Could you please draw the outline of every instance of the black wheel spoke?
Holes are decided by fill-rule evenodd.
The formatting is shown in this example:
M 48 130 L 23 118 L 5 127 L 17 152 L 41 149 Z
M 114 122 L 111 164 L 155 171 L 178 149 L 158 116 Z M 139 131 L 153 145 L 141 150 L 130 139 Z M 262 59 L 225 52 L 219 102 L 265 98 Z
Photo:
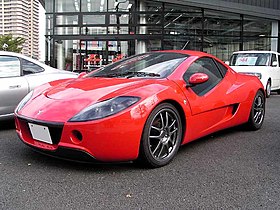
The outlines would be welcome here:
M 162 129 L 160 128 L 154 127 L 156 126 L 151 126 L 151 128 L 157 130 L 158 131 L 162 131 Z
M 160 114 L 161 121 L 162 129 L 164 128 L 164 122 L 163 117 L 161 112 Z
M 172 131 L 170 131 L 171 137 L 173 133 L 174 134 L 178 129 L 176 128 Z
M 161 137 L 161 135 L 157 135 L 159 136 L 149 136 L 149 138 L 156 139 L 160 139 Z
M 157 157 L 159 158 L 163 157 L 161 155 L 163 151 L 164 147 L 163 143 L 162 145 L 161 143 L 161 148 L 159 152 Z
M 176 121 L 175 119 L 169 127 L 170 130 L 174 125 L 175 125 Z
M 156 152 L 159 148 L 161 144 L 162 145 L 160 141 L 159 142 L 156 147 L 153 151 L 154 152 L 152 152 L 154 156 Z
M 168 112 L 166 112 L 166 123 L 165 127 L 168 127 L 168 122 L 169 124 L 168 119 Z

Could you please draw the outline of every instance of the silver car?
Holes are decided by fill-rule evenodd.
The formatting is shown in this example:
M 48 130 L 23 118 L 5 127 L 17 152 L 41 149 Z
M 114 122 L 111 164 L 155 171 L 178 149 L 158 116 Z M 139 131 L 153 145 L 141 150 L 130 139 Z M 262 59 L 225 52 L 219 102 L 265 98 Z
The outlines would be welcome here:
M 69 78 L 76 78 L 78 74 L 61 70 L 55 69 L 29 57 L 17 53 L 2 51 L 0 51 L 0 121 L 13 118 L 13 112 L 17 105 L 26 94 L 36 87 L 44 83 L 60 79 Z

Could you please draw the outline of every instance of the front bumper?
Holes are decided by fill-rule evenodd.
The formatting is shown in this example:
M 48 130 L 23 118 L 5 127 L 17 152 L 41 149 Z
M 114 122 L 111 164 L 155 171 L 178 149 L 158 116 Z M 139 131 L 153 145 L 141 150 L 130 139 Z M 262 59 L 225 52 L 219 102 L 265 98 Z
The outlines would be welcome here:
M 142 119 L 132 119 L 129 114 L 125 114 L 116 117 L 88 122 L 69 123 L 71 122 L 62 123 L 41 121 L 18 116 L 15 117 L 16 127 L 16 131 L 20 139 L 27 145 L 40 152 L 48 155 L 70 160 L 86 162 L 103 162 L 126 161 L 135 160 L 138 156 L 141 138 L 144 122 Z M 44 142 L 33 139 L 28 123 L 32 123 L 34 124 L 48 127 L 53 144 L 49 144 Z

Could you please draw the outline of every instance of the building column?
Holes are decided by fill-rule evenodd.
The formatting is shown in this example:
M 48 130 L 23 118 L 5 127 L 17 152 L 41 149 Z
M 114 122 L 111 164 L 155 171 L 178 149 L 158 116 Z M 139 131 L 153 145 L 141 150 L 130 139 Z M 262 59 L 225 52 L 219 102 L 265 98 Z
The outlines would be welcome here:
M 278 21 L 273 21 L 272 24 L 271 36 L 273 37 L 277 37 L 277 38 L 271 38 L 271 51 L 276 51 L 277 53 L 278 47 L 278 31 L 279 29 L 278 25 Z
M 136 40 L 136 53 L 138 54 L 147 52 L 147 47 L 146 40 Z M 145 2 L 141 1 L 139 3 L 139 11 L 146 11 L 146 6 Z M 140 26 L 139 30 L 139 34 L 147 34 L 147 27 L 145 26 Z M 139 23 L 142 24 L 146 24 L 146 16 L 140 15 L 140 19 Z
M 63 42 L 59 40 L 59 41 L 56 42 L 57 53 L 56 58 L 57 56 L 57 68 L 60 69 L 64 69 L 65 67 L 65 53 L 62 51 L 64 51 Z M 56 10 L 62 12 L 63 10 L 63 2 L 61 1 L 60 0 L 58 6 L 57 4 L 58 10 Z M 56 23 L 60 25 L 63 24 L 63 17 L 60 17 L 56 19 Z M 57 34 L 63 34 L 63 28 L 58 28 Z

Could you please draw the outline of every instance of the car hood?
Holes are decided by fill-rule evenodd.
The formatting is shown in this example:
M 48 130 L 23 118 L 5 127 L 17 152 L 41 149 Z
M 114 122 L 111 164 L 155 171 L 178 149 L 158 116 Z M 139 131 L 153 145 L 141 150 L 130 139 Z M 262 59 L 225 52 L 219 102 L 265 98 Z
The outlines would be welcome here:
M 69 81 L 60 85 L 52 87 L 45 91 L 44 94 L 47 98 L 55 100 L 62 100 L 66 101 L 77 100 L 85 100 L 87 99 L 91 101 L 95 101 L 104 100 L 108 98 L 111 98 L 122 93 L 128 92 L 132 89 L 139 86 L 143 85 L 148 81 L 141 80 L 121 79 L 99 78 L 85 78 L 83 79 L 78 79 L 73 81 Z
M 104 78 L 81 78 L 83 79 L 70 80 L 57 85 L 56 82 L 50 83 L 50 87 L 45 90 L 39 95 L 33 95 L 32 99 L 26 104 L 18 114 L 32 119 L 44 121 L 61 122 L 67 121 L 86 107 L 97 102 L 123 95 L 130 96 L 135 96 L 134 91 L 139 88 L 154 84 L 158 81 L 147 79 L 128 79 L 122 78 L 118 79 Z

